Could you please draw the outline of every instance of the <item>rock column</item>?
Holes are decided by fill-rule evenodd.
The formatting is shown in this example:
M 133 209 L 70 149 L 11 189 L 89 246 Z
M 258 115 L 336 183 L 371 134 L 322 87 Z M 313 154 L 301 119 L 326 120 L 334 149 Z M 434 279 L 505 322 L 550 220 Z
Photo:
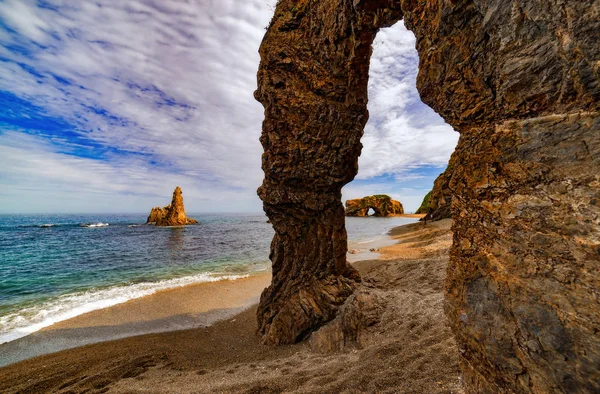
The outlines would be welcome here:
M 266 109 L 261 142 L 264 148 L 263 167 L 265 178 L 259 194 L 276 233 L 271 246 L 271 259 L 273 263 L 273 283 L 263 292 L 258 312 L 259 332 L 265 344 L 293 343 L 304 338 L 322 324 L 334 318 L 337 309 L 353 291 L 360 276 L 346 263 L 347 240 L 344 222 L 344 210 L 341 200 L 341 188 L 355 177 L 358 169 L 357 161 L 362 146 L 360 141 L 368 116 L 366 105 L 369 61 L 372 41 L 379 26 L 389 20 L 393 12 L 372 4 L 338 0 L 306 1 L 281 0 L 260 49 L 261 59 L 256 97 Z

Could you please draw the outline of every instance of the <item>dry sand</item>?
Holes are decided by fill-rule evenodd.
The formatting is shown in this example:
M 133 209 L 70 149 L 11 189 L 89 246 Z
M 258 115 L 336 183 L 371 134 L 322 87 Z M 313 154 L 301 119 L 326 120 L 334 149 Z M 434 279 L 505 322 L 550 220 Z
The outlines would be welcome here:
M 368 329 L 363 338 L 363 347 L 332 354 L 314 353 L 306 343 L 279 347 L 261 346 L 254 334 L 256 328 L 255 307 L 226 320 L 205 328 L 139 336 L 85 346 L 28 360 L 0 369 L 0 393 L 56 393 L 105 392 L 124 393 L 277 393 L 284 392 L 317 393 L 461 393 L 456 346 L 443 314 L 443 286 L 450 242 L 450 221 L 412 224 L 396 229 L 393 234 L 403 243 L 382 250 L 382 259 L 355 263 L 367 285 L 376 288 L 386 296 L 387 308 L 380 322 Z M 89 316 L 87 321 L 78 323 L 88 327 L 91 322 L 106 323 L 105 319 Z M 146 315 L 141 308 L 134 312 Z M 195 297 L 192 291 L 186 297 Z

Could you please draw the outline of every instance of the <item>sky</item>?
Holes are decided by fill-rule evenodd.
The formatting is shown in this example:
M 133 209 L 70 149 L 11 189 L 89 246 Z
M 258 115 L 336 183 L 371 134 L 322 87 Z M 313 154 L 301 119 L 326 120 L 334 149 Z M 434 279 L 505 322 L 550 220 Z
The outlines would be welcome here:
M 253 97 L 259 60 L 258 49 L 277 0 L 37 0 L 0 0 L 0 213 L 93 213 L 148 212 L 152 206 L 168 204 L 176 184 L 182 187 L 187 212 L 261 212 L 262 205 L 255 192 L 262 181 L 260 135 L 264 109 Z M 418 61 L 414 36 L 401 22 L 378 33 L 371 62 L 369 89 L 369 119 L 362 142 L 363 146 L 357 178 L 343 189 L 343 200 L 385 193 L 402 202 L 407 212 L 416 210 L 435 179 L 445 168 L 459 135 L 419 99 L 416 83 Z

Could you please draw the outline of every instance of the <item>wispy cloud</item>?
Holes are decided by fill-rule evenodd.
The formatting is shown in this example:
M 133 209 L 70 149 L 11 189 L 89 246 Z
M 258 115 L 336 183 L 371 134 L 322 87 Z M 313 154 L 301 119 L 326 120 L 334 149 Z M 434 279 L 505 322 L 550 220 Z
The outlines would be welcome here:
M 168 195 L 175 184 L 180 184 L 193 210 L 259 210 L 261 205 L 254 193 L 263 176 L 260 166 L 261 148 L 258 141 L 264 109 L 253 98 L 259 61 L 258 48 L 276 0 L 196 0 L 64 1 L 5 0 L 0 2 L 0 186 L 0 209 L 14 211 L 52 210 L 65 199 L 74 201 L 79 210 L 145 210 L 148 204 L 162 203 L 156 197 Z M 415 86 L 417 62 L 413 35 L 399 25 L 379 33 L 372 64 L 369 107 L 372 116 L 364 136 L 359 176 L 363 181 L 385 174 L 397 175 L 388 184 L 416 177 L 420 166 L 444 166 L 456 142 L 455 133 L 419 101 Z M 48 206 L 48 195 L 60 202 Z
M 53 146 L 45 140 L 19 132 L 4 132 L 0 137 L 0 199 L 6 204 L 3 208 L 8 212 L 38 212 L 43 211 L 56 212 L 135 212 L 146 211 L 152 206 L 169 204 L 174 185 L 185 185 L 184 194 L 188 212 L 219 212 L 228 211 L 239 212 L 256 211 L 261 207 L 256 199 L 239 199 L 240 190 L 210 179 L 190 181 L 188 176 L 158 167 L 149 167 L 145 161 L 129 157 L 113 157 L 108 160 L 92 160 L 78 156 L 56 153 Z
M 458 135 L 431 109 L 421 102 L 416 87 L 416 77 L 418 70 L 418 57 L 415 47 L 415 36 L 405 28 L 401 22 L 379 32 L 374 43 L 374 52 L 371 62 L 369 86 L 369 105 L 370 119 L 366 127 L 362 141 L 364 146 L 359 162 L 359 179 L 365 179 L 384 174 L 396 174 L 399 182 L 406 181 L 413 171 L 422 166 L 445 166 L 457 143 Z

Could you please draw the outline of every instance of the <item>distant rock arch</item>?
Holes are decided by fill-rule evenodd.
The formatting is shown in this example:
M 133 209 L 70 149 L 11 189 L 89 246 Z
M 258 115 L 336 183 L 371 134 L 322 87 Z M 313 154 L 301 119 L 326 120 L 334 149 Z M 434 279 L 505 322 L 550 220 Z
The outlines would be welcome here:
M 358 199 L 346 200 L 346 216 L 353 216 L 362 217 L 371 216 L 370 211 L 373 210 L 373 216 L 380 217 L 392 216 L 404 214 L 404 210 L 402 205 L 399 201 L 393 200 L 390 196 L 384 195 L 373 195 Z
M 340 189 L 357 175 L 360 141 L 367 118 L 367 84 L 371 44 L 378 29 L 404 19 L 406 26 L 415 33 L 420 60 L 417 86 L 423 100 L 462 134 L 452 160 L 456 164 L 447 185 L 452 197 L 454 239 L 446 289 L 446 313 L 459 343 L 466 388 L 469 393 L 522 392 L 599 392 L 600 362 L 598 287 L 600 282 L 600 85 L 599 81 L 600 33 L 599 1 L 522 0 L 518 1 L 358 0 L 280 0 L 260 49 L 261 60 L 255 97 L 266 108 L 262 134 L 264 181 L 258 192 L 276 233 L 270 250 L 274 280 L 262 294 L 258 312 L 259 333 L 266 344 L 298 342 L 334 316 L 361 278 L 346 262 L 347 243 Z

